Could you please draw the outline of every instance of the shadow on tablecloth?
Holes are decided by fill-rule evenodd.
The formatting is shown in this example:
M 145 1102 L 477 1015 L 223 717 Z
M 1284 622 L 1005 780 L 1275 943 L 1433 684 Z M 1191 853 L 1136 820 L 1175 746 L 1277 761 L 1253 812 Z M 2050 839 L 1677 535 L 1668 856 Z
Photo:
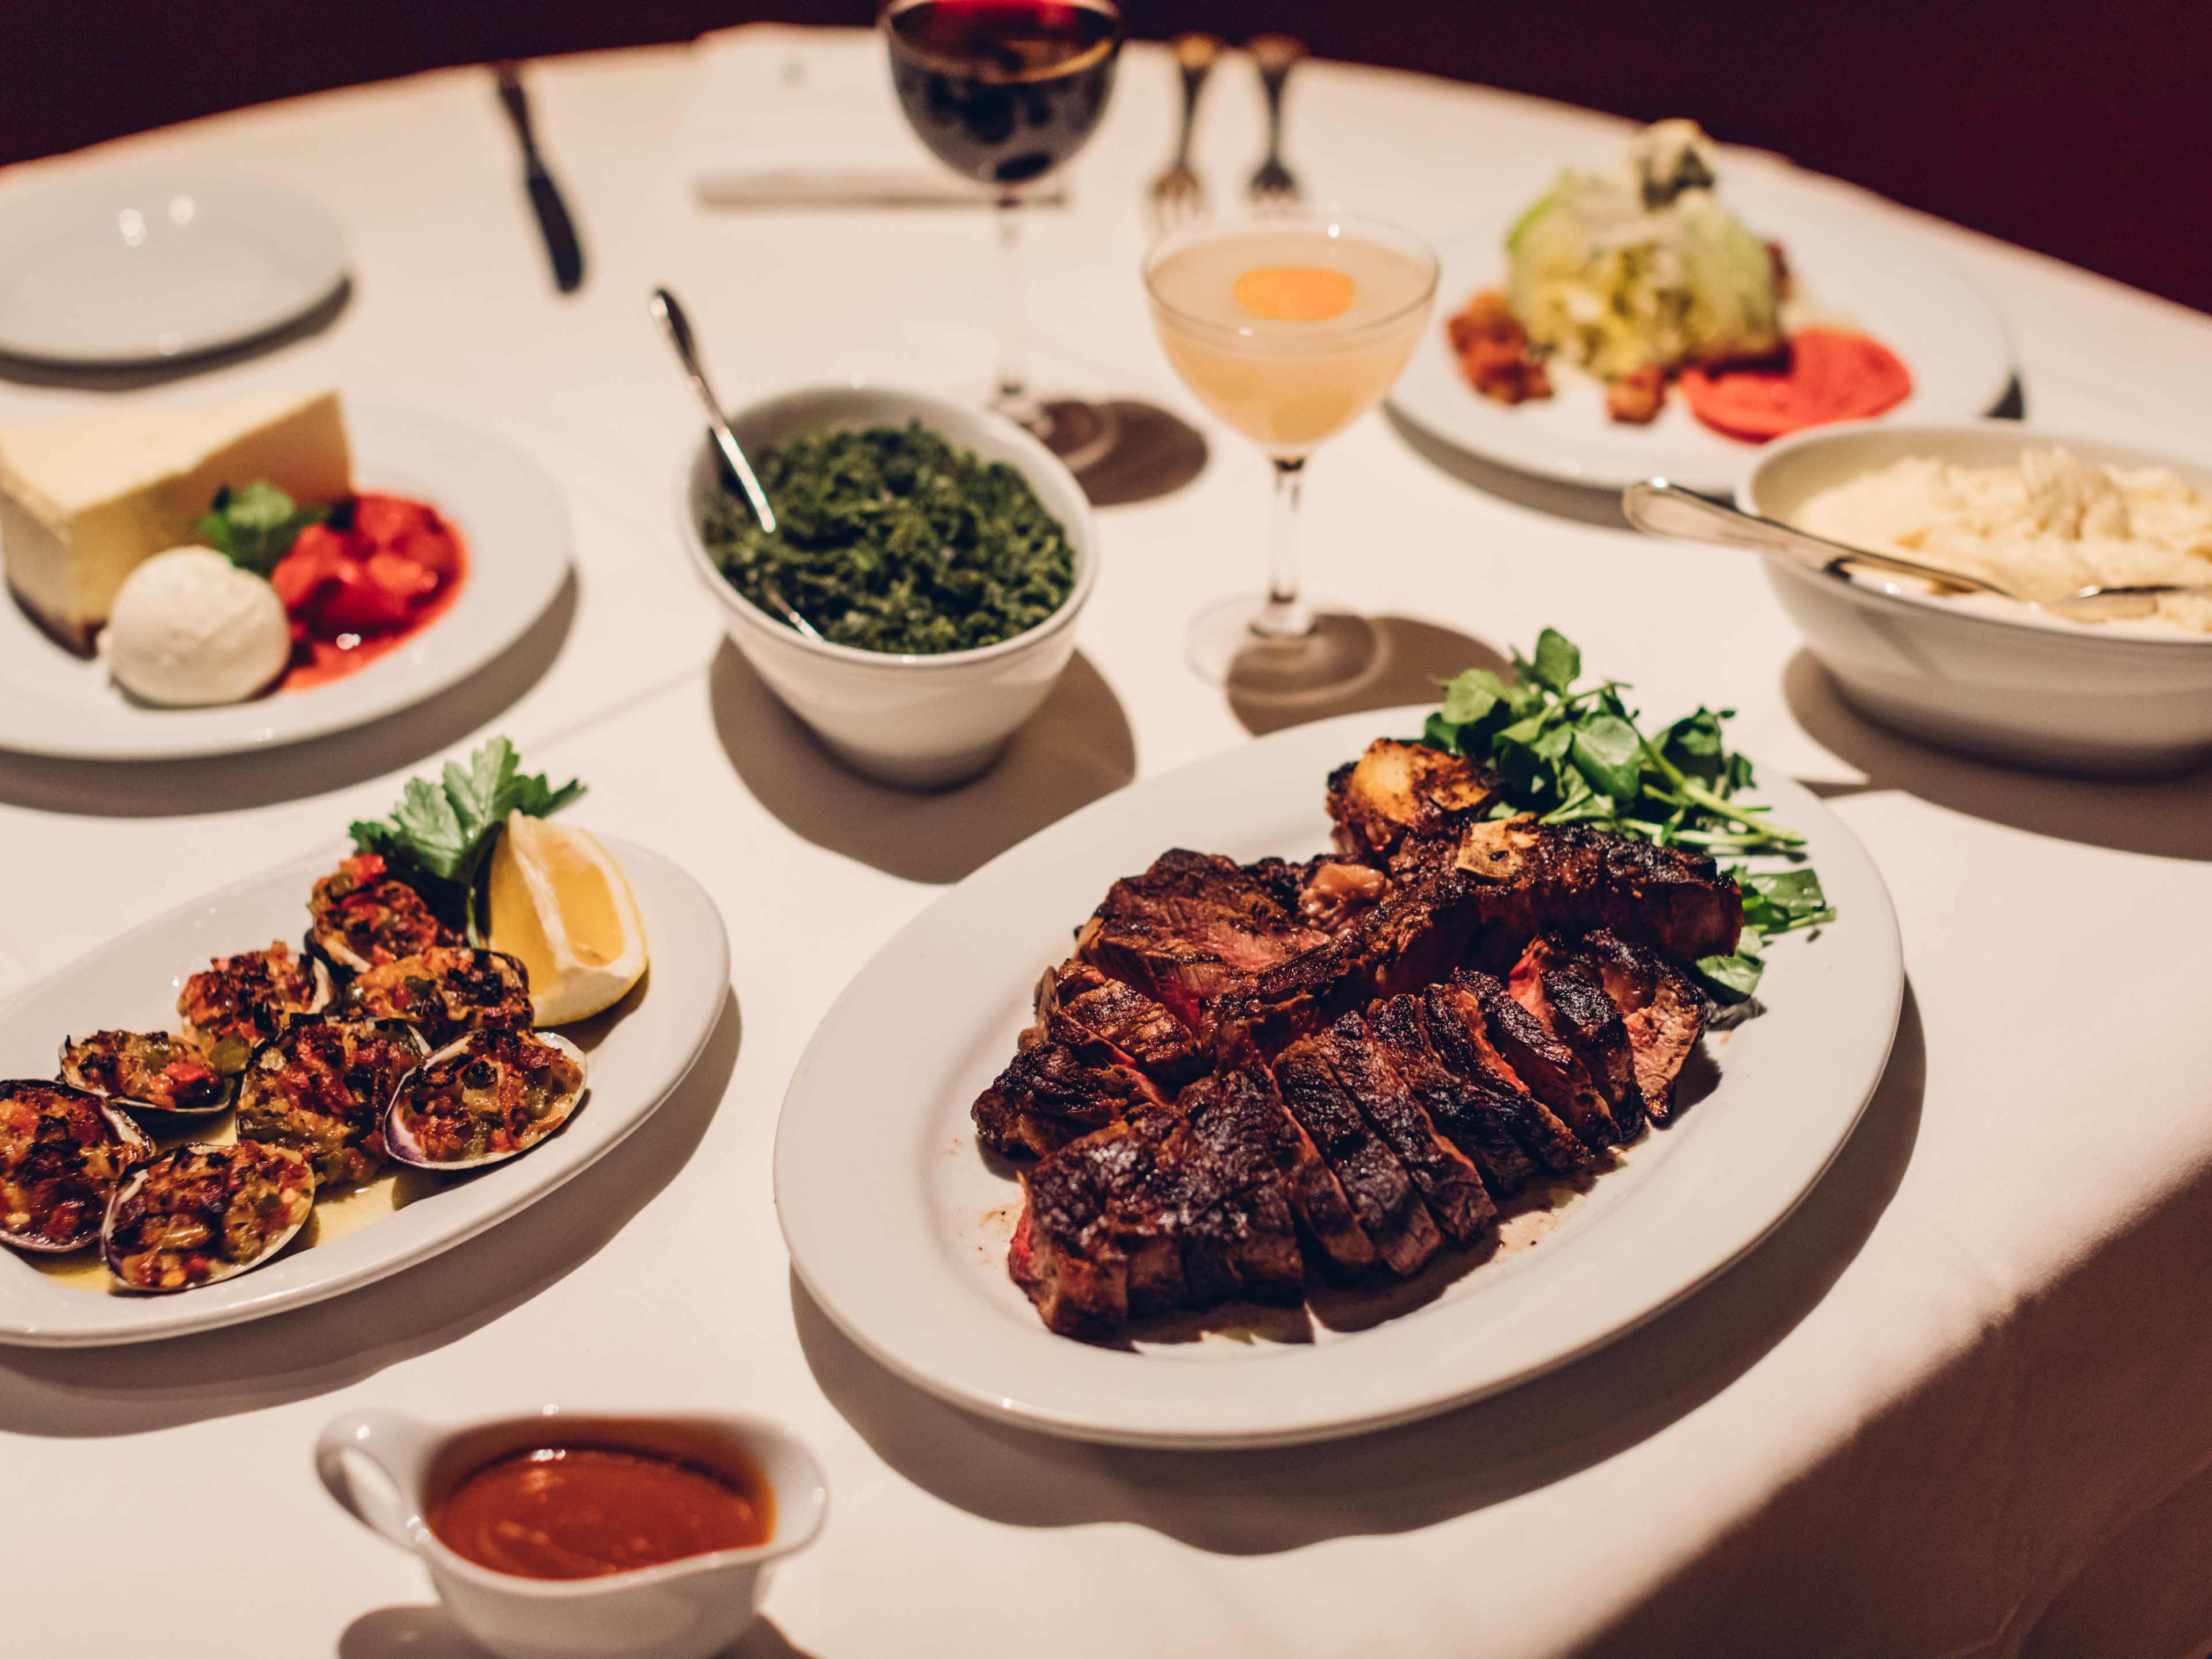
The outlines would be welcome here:
M 520 700 L 552 667 L 572 628 L 579 599 L 573 568 L 546 609 L 516 642 L 474 674 L 435 696 L 360 727 L 293 744 L 237 754 L 170 761 L 122 762 L 58 759 L 0 751 L 0 802 L 35 811 L 109 817 L 189 817 L 252 808 L 327 793 L 405 768 L 452 749 Z
M 1228 1554 L 1273 1553 L 1346 1535 L 1390 1534 L 1427 1527 L 1556 1482 L 1627 1449 L 1714 1397 L 1790 1332 L 1818 1304 L 1863 1244 L 1898 1188 L 1919 1133 L 1927 1052 L 1916 999 L 1908 981 L 1891 1061 L 1856 1130 L 1805 1202 L 1743 1261 L 1669 1310 L 1603 1349 L 1532 1382 L 1419 1425 L 1289 1451 L 1177 1452 L 1111 1448 L 1060 1440 L 972 1414 L 923 1394 L 879 1365 L 840 1334 L 793 1275 L 790 1287 L 799 1336 L 815 1379 L 847 1421 L 898 1472 L 943 1500 L 994 1522 L 1046 1528 L 1119 1521 L 1147 1527 L 1196 1547 Z
M 1129 783 L 1135 775 L 1135 742 L 1120 701 L 1088 658 L 1079 650 L 1039 712 L 1018 732 L 993 769 L 967 784 L 938 793 L 908 792 L 874 783 L 844 767 L 781 703 L 734 647 L 725 641 L 709 667 L 708 689 L 716 733 L 733 768 L 758 802 L 803 839 L 905 879 L 936 884 L 955 883 L 1006 849 L 1091 801 Z
M 2058 774 L 1999 766 L 1915 742 L 1866 720 L 1843 700 L 1829 674 L 1809 653 L 1801 649 L 1784 670 L 1783 690 L 1789 707 L 1807 733 L 1867 777 L 1864 784 L 1812 786 L 1824 796 L 1897 789 L 1948 810 L 2036 834 L 2121 851 L 2212 861 L 2212 769 L 2180 777 L 2139 781 Z
M 1486 642 L 1441 624 L 1412 617 L 1386 615 L 1365 618 L 1376 636 L 1376 653 L 1373 670 L 1352 684 L 1315 696 L 1273 697 L 1232 688 L 1226 693 L 1232 713 L 1247 731 L 1256 736 L 1343 714 L 1437 702 L 1442 684 L 1468 668 L 1486 668 L 1500 674 L 1510 674 L 1510 658 Z M 1415 736 L 1417 732 L 1389 735 Z
M 675 1091 L 623 1141 L 554 1193 L 477 1237 L 388 1279 L 299 1310 L 208 1333 L 132 1346 L 53 1351 L 0 1347 L 0 1431 L 59 1437 L 134 1434 L 275 1406 L 337 1390 L 459 1338 L 528 1300 L 592 1258 L 687 1164 L 714 1115 L 738 1061 L 743 1021 L 732 991 L 698 1060 Z
M 336 1659 L 488 1659 L 484 1650 L 471 1642 L 440 1604 L 412 1604 L 378 1608 L 358 1618 L 340 1635 Z M 808 1653 L 793 1645 L 770 1620 L 757 1619 L 734 1645 L 725 1650 L 720 1659 L 810 1659 Z

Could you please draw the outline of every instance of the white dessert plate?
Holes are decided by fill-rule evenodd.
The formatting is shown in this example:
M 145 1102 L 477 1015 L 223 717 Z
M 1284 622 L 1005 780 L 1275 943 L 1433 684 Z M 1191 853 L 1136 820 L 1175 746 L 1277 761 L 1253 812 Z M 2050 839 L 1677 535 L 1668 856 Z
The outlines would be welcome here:
M 96 1273 L 50 1272 L 27 1255 L 0 1246 L 0 1343 L 49 1347 L 105 1346 L 176 1336 L 252 1320 L 336 1296 L 436 1255 L 551 1194 L 634 1132 L 684 1079 L 706 1045 L 728 994 L 728 940 L 714 902 L 686 872 L 656 853 L 607 837 L 636 898 L 653 959 L 646 981 L 612 1012 L 566 1030 L 589 1055 L 588 1097 L 562 1131 L 522 1156 L 466 1176 L 401 1176 L 416 1184 L 396 1207 L 374 1188 L 338 1203 L 268 1265 L 202 1289 L 146 1297 L 104 1289 Z M 175 998 L 185 977 L 216 957 L 301 936 L 309 885 L 335 866 L 343 849 L 334 848 L 241 882 L 145 924 L 0 1005 L 0 1077 L 52 1078 L 62 1037 L 100 1028 L 175 1029 Z
M 246 343 L 295 320 L 331 296 L 345 279 L 349 256 L 344 233 L 327 211 L 313 199 L 262 179 L 218 174 L 126 171 L 63 176 L 0 193 L 0 352 L 57 365 L 116 368 L 157 364 Z
M 1468 382 L 1445 336 L 1446 319 L 1479 290 L 1504 286 L 1504 234 L 1520 212 L 1540 194 L 1559 163 L 1553 161 L 1476 171 L 1471 186 L 1479 197 L 1469 228 L 1443 243 L 1437 317 L 1389 398 L 1395 412 L 1448 447 L 1513 470 L 1610 490 L 1656 475 L 1690 488 L 1724 495 L 1759 446 L 1722 434 L 1697 421 L 1677 389 L 1650 426 L 1624 425 L 1607 417 L 1601 383 L 1568 368 L 1553 372 L 1554 397 L 1510 407 L 1478 394 Z M 1959 422 L 1987 415 L 2005 398 L 2013 374 L 2012 350 L 2001 314 L 1941 250 L 1889 218 L 1790 175 L 1770 161 L 1740 161 L 1723 154 L 1719 193 L 1755 234 L 1782 243 L 1798 289 L 1795 308 L 1870 335 L 1899 355 L 1913 377 L 1912 392 L 1884 418 Z
M 565 500 L 552 477 L 530 456 L 496 434 L 426 410 L 347 398 L 345 414 L 358 488 L 423 499 L 460 530 L 468 562 L 467 577 L 450 611 L 396 648 L 348 677 L 303 690 L 275 692 L 246 702 L 202 708 L 161 708 L 132 700 L 112 682 L 103 658 L 79 658 L 52 641 L 10 596 L 0 597 L 0 750 L 71 758 L 106 760 L 167 759 L 246 751 L 301 741 L 367 723 L 431 698 L 485 666 L 525 634 L 556 597 L 568 567 L 572 537 Z
M 1177 845 L 1253 858 L 1303 855 L 1326 846 L 1325 775 L 1378 735 L 1418 733 L 1425 708 L 1351 716 L 1284 732 L 1109 796 L 1011 849 L 947 892 L 883 949 L 831 1008 L 795 1072 L 779 1124 L 775 1175 L 779 1213 L 797 1273 L 838 1328 L 887 1367 L 951 1403 L 1048 1432 L 1108 1443 L 1219 1448 L 1318 1440 L 1419 1418 L 1531 1378 L 1620 1336 L 1716 1276 L 1773 1229 L 1809 1190 L 1850 1136 L 1883 1070 L 1897 1023 L 1904 981 L 1895 918 L 1880 875 L 1850 831 L 1809 793 L 1777 775 L 1760 775 L 1778 817 L 1802 830 L 1840 917 L 1817 937 L 1778 940 L 1759 994 L 1767 1012 L 1705 1042 L 1718 1082 L 1668 1130 L 1652 1132 L 1527 1248 L 1372 1300 L 1330 1292 L 1330 1316 L 1246 1308 L 1206 1319 L 1139 1324 L 1125 1346 L 1085 1344 L 1048 1333 L 1007 1273 L 1005 1252 L 1022 1194 L 975 1147 L 969 1103 L 1012 1054 L 1040 971 L 1068 953 L 1071 932 L 1114 881 Z

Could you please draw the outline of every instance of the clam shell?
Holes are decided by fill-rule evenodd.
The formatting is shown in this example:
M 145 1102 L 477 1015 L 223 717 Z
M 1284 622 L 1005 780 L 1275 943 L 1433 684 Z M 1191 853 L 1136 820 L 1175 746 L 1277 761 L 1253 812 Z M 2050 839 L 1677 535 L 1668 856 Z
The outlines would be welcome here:
M 520 1156 L 552 1136 L 574 1113 L 588 1090 L 588 1063 L 582 1051 L 569 1039 L 552 1031 L 524 1030 L 510 1034 L 558 1050 L 576 1065 L 580 1074 L 576 1087 L 557 1100 L 535 1137 L 525 1145 L 503 1152 L 493 1152 L 459 1160 L 438 1162 L 429 1156 L 414 1133 L 408 1109 L 413 1088 L 424 1070 L 463 1053 L 479 1037 L 510 1036 L 506 1032 L 468 1032 L 432 1054 L 403 1080 L 396 1090 L 384 1123 L 387 1153 L 394 1161 L 422 1169 L 449 1171 L 478 1168 Z
M 76 1039 L 66 1036 L 60 1046 L 58 1069 L 64 1083 L 105 1098 L 130 1111 L 148 1113 L 171 1119 L 212 1116 L 230 1109 L 237 1096 L 238 1077 L 226 1076 L 224 1093 L 215 1103 L 199 1107 L 185 1108 L 162 1105 L 154 1102 L 122 1095 L 111 1095 L 75 1074 L 68 1059 L 69 1050 Z
M 238 1081 L 234 1101 L 240 1112 L 242 1133 L 245 1116 L 254 1109 L 263 1074 L 260 1062 L 264 1055 L 278 1048 L 304 1027 L 326 1024 L 372 1028 L 404 1039 L 412 1045 L 416 1063 L 429 1054 L 429 1044 L 419 1029 L 406 1021 L 349 1018 L 338 1013 L 303 1017 L 289 1024 L 285 1031 L 255 1046 Z M 390 1108 L 389 1097 L 372 1103 L 373 1114 L 380 1124 Z M 282 1146 L 291 1144 L 264 1134 L 256 1137 L 264 1143 Z
M 103 1261 L 116 1280 L 135 1294 L 169 1294 L 218 1283 L 263 1264 L 280 1252 L 299 1231 L 313 1212 L 315 1177 L 311 1162 L 295 1150 L 259 1142 L 235 1142 L 222 1146 L 196 1142 L 177 1146 L 131 1171 L 112 1195 L 99 1232 Z M 192 1285 L 169 1286 L 140 1286 L 129 1284 L 123 1274 L 113 1232 L 120 1211 L 155 1174 L 173 1161 L 194 1154 L 231 1152 L 240 1146 L 258 1146 L 300 1162 L 307 1178 L 307 1193 L 288 1224 L 275 1235 L 248 1261 L 217 1262 L 208 1278 Z
M 134 1164 L 154 1157 L 155 1145 L 131 1117 L 107 1097 L 66 1085 L 28 1079 L 27 1086 L 80 1097 L 97 1110 L 127 1150 Z M 58 1239 L 39 1233 L 0 1229 L 0 1242 L 29 1252 L 59 1253 L 82 1248 L 99 1235 L 100 1226 L 91 1225 L 66 1238 Z M 0 1096 L 10 1095 L 27 1085 L 25 1080 L 0 1082 Z
M 319 1016 L 331 1008 L 337 994 L 337 986 L 329 965 L 320 956 L 310 953 L 303 955 L 301 960 L 310 969 L 313 988 L 309 1006 L 299 1012 L 298 1017 Z M 184 1029 L 204 1042 L 214 1042 L 208 1035 L 186 1020 Z

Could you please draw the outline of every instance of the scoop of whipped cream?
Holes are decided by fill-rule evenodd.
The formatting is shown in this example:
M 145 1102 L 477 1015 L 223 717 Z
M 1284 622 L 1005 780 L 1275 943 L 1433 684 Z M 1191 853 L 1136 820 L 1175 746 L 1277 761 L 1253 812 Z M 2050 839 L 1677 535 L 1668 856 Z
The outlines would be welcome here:
M 142 562 L 127 578 L 112 605 L 103 642 L 112 674 L 125 689 L 146 702 L 169 706 L 201 706 L 241 702 L 265 688 L 284 670 L 292 649 L 285 609 L 269 582 L 210 548 L 186 546 L 159 553 Z

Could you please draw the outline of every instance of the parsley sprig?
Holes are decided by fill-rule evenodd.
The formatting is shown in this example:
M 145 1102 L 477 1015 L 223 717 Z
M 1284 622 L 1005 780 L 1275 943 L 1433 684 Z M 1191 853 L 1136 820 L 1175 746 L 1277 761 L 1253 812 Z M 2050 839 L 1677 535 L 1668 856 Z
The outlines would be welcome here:
M 1767 807 L 1737 799 L 1754 782 L 1752 763 L 1726 744 L 1724 727 L 1734 711 L 1701 707 L 1650 736 L 1621 696 L 1628 684 L 1612 678 L 1580 689 L 1582 653 L 1571 641 L 1547 627 L 1528 656 L 1515 652 L 1511 680 L 1482 668 L 1465 671 L 1445 685 L 1442 706 L 1425 721 L 1424 741 L 1486 765 L 1502 778 L 1506 790 L 1492 817 L 1533 815 L 1546 823 L 1583 823 L 1658 844 L 1691 847 L 1724 860 L 1760 858 L 1785 860 L 1781 869 L 1724 862 L 1743 894 L 1746 927 L 1735 953 L 1703 958 L 1695 965 L 1709 990 L 1723 1002 L 1747 1000 L 1759 981 L 1765 942 L 1775 934 L 1817 927 L 1835 916 L 1805 855 L 1803 835 L 1773 820 Z
M 396 877 L 414 886 L 438 914 L 465 926 L 471 939 L 476 939 L 480 879 L 509 812 L 519 811 L 530 817 L 547 817 L 580 797 L 585 787 L 576 780 L 554 789 L 544 774 L 522 775 L 512 743 L 503 736 L 495 738 L 471 755 L 467 767 L 448 761 L 436 782 L 418 776 L 409 779 L 401 800 L 388 818 L 353 822 L 349 830 L 358 852 L 382 854 Z

